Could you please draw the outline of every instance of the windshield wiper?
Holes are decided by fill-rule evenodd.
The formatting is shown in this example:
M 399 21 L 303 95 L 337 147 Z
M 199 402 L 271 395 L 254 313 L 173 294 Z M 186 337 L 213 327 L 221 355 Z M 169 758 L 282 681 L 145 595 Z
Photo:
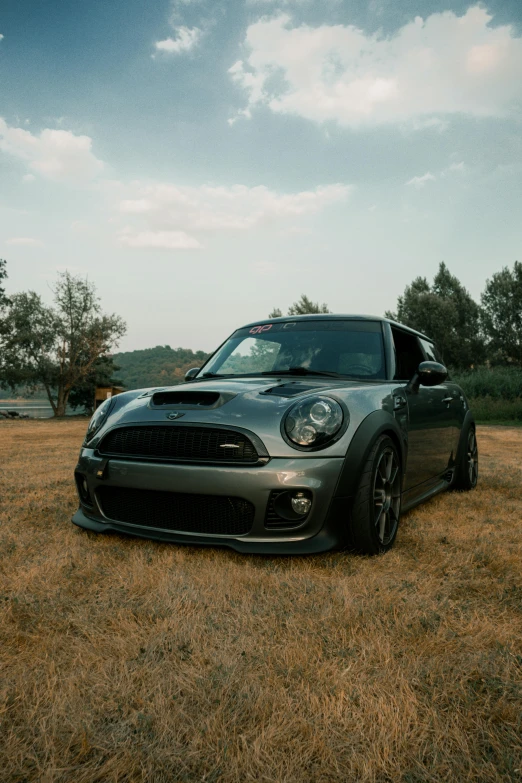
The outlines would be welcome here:
M 282 375 L 315 375 L 339 378 L 341 377 L 339 373 L 330 371 L 311 370 L 305 367 L 300 366 L 277 371 L 264 371 L 259 374 L 264 375 L 277 376 Z

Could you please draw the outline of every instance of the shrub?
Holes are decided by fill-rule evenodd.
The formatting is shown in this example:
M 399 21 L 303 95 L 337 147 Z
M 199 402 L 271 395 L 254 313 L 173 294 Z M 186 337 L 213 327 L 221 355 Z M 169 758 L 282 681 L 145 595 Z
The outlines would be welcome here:
M 470 408 L 477 422 L 522 422 L 522 396 L 511 400 L 502 399 L 487 396 L 479 397 L 469 398 Z
M 490 398 L 490 400 L 513 401 L 522 399 L 522 368 L 506 367 L 496 367 L 490 368 L 482 366 L 472 370 L 462 371 L 455 371 L 452 375 L 452 380 L 459 384 L 465 392 L 466 396 L 475 400 L 479 398 Z

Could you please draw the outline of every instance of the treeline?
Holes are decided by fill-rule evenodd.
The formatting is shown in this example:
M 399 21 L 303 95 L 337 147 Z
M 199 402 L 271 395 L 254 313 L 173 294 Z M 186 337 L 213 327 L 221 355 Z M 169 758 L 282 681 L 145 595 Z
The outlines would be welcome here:
M 6 263 L 0 259 L 0 389 L 4 394 L 45 392 L 56 415 L 63 415 L 67 404 L 80 409 L 92 407 L 95 385 L 123 385 L 128 389 L 174 385 L 182 382 L 187 369 L 202 365 L 207 357 L 206 352 L 165 345 L 148 349 L 115 353 L 114 346 L 125 331 L 125 325 L 117 315 L 102 313 L 93 284 L 67 273 L 60 274 L 54 289 L 54 307 L 45 306 L 38 295 L 30 291 L 8 297 L 3 286 L 7 273 Z M 512 269 L 506 267 L 489 278 L 478 303 L 442 262 L 431 284 L 425 277 L 416 277 L 398 299 L 395 311 L 387 311 L 386 316 L 429 335 L 437 344 L 453 378 L 460 383 L 471 400 L 478 420 L 522 420 L 522 264 L 516 261 Z M 289 315 L 330 312 L 327 304 L 314 302 L 304 295 L 287 310 Z M 275 307 L 268 317 L 279 317 L 283 312 Z
M 126 388 L 130 389 L 146 387 L 175 385 L 182 382 L 188 369 L 202 365 L 208 355 L 202 351 L 180 348 L 174 349 L 167 345 L 152 348 L 127 352 L 116 353 L 112 357 L 118 376 Z
M 516 261 L 512 269 L 505 267 L 487 280 L 479 302 L 475 301 L 456 277 L 441 263 L 432 283 L 423 277 L 416 278 L 398 299 L 396 311 L 385 314 L 428 335 L 436 342 L 453 379 L 460 384 L 470 400 L 477 421 L 522 421 L 522 264 Z
M 417 277 L 398 299 L 396 312 L 387 311 L 386 316 L 427 334 L 435 341 L 447 366 L 459 370 L 476 368 L 482 365 L 522 367 L 522 263 L 516 261 L 512 269 L 505 267 L 487 280 L 479 302 L 475 301 L 466 289 L 442 262 L 432 284 L 424 277 Z

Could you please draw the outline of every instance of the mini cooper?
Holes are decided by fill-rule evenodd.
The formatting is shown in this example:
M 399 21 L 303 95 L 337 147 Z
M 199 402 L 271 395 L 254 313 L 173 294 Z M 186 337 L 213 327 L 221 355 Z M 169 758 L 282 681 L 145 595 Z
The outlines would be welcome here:
M 225 545 L 241 552 L 276 554 L 316 553 L 344 546 L 371 555 L 390 549 L 397 535 L 401 513 L 447 489 L 472 490 L 478 482 L 478 454 L 474 419 L 462 389 L 450 379 L 431 338 L 388 319 L 369 316 L 321 314 L 278 318 L 252 323 L 235 331 L 202 366 L 188 371 L 185 385 L 124 392 L 106 401 L 93 413 L 74 473 L 80 504 L 72 522 L 95 532 L 117 532 L 177 543 Z

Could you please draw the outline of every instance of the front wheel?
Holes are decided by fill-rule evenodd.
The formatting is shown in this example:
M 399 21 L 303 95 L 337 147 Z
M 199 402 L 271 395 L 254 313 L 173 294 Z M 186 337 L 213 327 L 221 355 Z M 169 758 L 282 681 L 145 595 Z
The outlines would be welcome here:
M 458 463 L 455 470 L 455 477 L 452 485 L 452 489 L 463 491 L 468 491 L 476 487 L 478 480 L 478 450 L 475 427 L 472 423 L 463 435 L 465 439 L 465 445 L 461 452 Z
M 372 555 L 388 551 L 392 546 L 396 537 L 400 518 L 402 472 L 398 451 L 391 437 L 383 435 L 376 442 L 371 450 L 364 466 L 356 496 L 352 507 L 350 523 L 350 544 L 359 552 Z

